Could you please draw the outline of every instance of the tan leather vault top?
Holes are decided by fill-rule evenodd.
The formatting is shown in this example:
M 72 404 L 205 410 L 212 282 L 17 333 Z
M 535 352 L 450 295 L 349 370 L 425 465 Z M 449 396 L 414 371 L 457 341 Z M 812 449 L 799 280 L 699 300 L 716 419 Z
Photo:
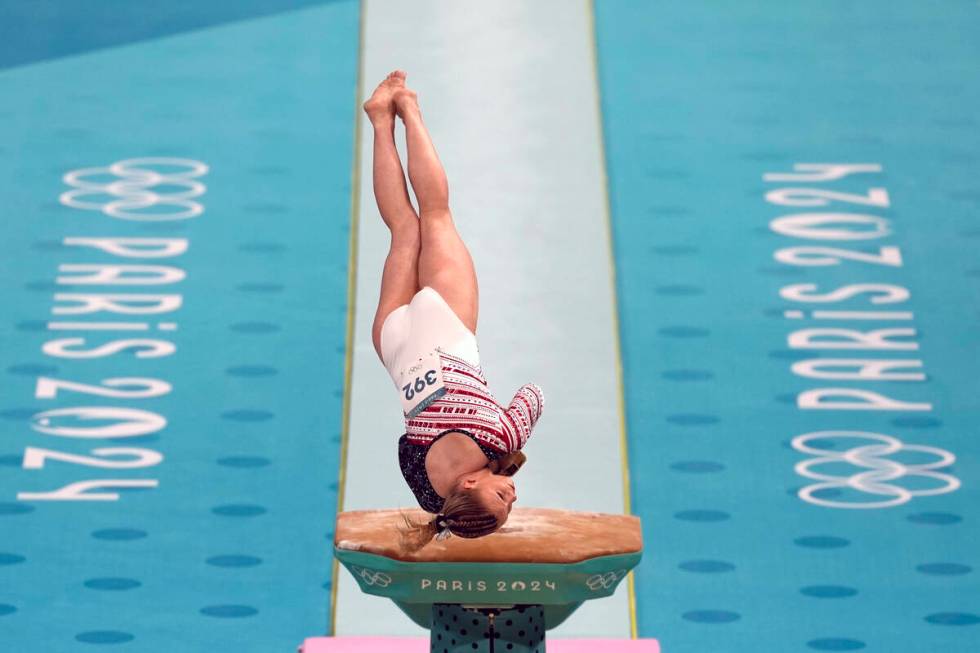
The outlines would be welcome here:
M 639 518 L 633 516 L 537 508 L 514 508 L 504 526 L 489 536 L 471 539 L 452 536 L 442 541 L 434 540 L 414 554 L 401 551 L 398 527 L 405 525 L 400 513 L 406 513 L 416 520 L 431 521 L 433 515 L 418 509 L 350 511 L 338 515 L 334 545 L 339 549 L 365 552 L 410 562 L 499 562 L 522 563 L 574 563 L 601 556 L 638 552 L 642 550 L 642 536 Z

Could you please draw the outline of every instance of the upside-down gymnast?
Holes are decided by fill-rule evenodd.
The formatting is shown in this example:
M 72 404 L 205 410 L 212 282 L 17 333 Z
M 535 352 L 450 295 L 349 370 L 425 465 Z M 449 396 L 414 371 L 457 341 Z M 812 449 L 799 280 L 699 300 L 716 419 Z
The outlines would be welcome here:
M 456 229 L 449 206 L 447 178 L 421 116 L 416 93 L 405 86 L 406 73 L 399 70 L 389 74 L 363 106 L 374 128 L 373 186 L 380 215 L 391 233 L 391 246 L 384 265 L 379 302 L 372 329 L 373 345 L 400 394 L 406 429 L 398 442 L 399 466 L 421 507 L 434 515 L 430 522 L 418 522 L 407 517 L 401 543 L 409 549 L 419 549 L 435 537 L 480 537 L 498 530 L 506 521 L 517 495 L 511 477 L 526 460 L 522 450 L 542 412 L 545 397 L 535 384 L 522 385 L 506 409 L 498 404 L 489 390 L 481 368 L 476 337 L 478 310 L 478 285 L 472 258 Z M 408 175 L 418 203 L 418 212 L 412 205 L 394 139 L 395 116 L 404 122 L 408 152 Z

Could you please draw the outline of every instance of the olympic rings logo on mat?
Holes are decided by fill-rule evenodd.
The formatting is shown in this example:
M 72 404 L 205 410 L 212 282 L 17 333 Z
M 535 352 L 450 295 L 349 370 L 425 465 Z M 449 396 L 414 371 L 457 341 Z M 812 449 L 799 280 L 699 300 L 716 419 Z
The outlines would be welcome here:
M 204 206 L 193 199 L 206 193 L 206 186 L 194 178 L 204 176 L 210 170 L 207 165 L 195 160 L 165 157 L 145 157 L 118 161 L 107 167 L 85 168 L 71 171 L 63 177 L 64 182 L 74 188 L 63 193 L 59 199 L 63 205 L 86 210 L 97 210 L 113 218 L 143 222 L 180 220 L 197 217 L 204 212 Z M 160 192 L 161 187 L 168 192 Z
M 593 591 L 597 591 L 600 589 L 609 589 L 615 586 L 617 582 L 623 578 L 628 572 L 624 569 L 603 574 L 596 574 L 590 577 L 586 581 L 586 585 Z
M 391 584 L 393 580 L 389 575 L 382 572 L 375 572 L 371 570 L 352 565 L 350 570 L 362 578 L 366 584 L 370 586 L 387 587 Z
M 920 445 L 907 445 L 894 437 L 877 433 L 854 431 L 824 431 L 804 434 L 794 438 L 791 445 L 797 450 L 817 457 L 798 463 L 794 469 L 799 475 L 819 481 L 801 489 L 798 494 L 801 499 L 816 505 L 835 508 L 884 508 L 902 505 L 917 496 L 937 495 L 955 491 L 962 485 L 957 477 L 934 470 L 949 466 L 957 459 L 952 453 L 939 448 Z M 872 501 L 846 501 L 818 495 L 822 491 L 846 488 L 871 495 Z M 816 471 L 819 466 L 836 465 L 838 470 L 842 463 L 867 470 L 844 476 Z M 841 451 L 836 451 L 820 444 L 832 444 L 839 439 L 863 440 L 873 442 Z M 901 462 L 885 457 L 900 453 L 920 457 L 924 454 L 928 462 L 918 463 Z M 913 490 L 890 482 L 904 477 L 919 477 Z M 875 496 L 888 498 L 873 501 Z

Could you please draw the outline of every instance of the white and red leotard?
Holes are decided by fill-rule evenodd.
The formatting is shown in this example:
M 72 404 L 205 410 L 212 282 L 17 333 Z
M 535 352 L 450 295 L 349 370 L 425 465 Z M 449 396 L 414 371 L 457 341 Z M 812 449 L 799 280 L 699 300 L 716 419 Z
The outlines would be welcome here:
M 423 509 L 439 513 L 444 501 L 433 489 L 425 468 L 425 455 L 433 442 L 450 432 L 459 432 L 471 437 L 490 461 L 523 448 L 542 413 L 545 399 L 539 386 L 530 383 L 520 387 L 506 408 L 498 403 L 490 391 L 480 365 L 476 337 L 460 320 L 437 291 L 427 286 L 418 292 L 409 304 L 395 308 L 383 323 L 381 337 L 382 359 L 397 388 L 401 390 L 401 371 L 407 369 L 423 355 L 437 351 L 445 392 L 416 414 L 405 419 L 405 433 L 399 440 L 399 463 L 402 473 Z

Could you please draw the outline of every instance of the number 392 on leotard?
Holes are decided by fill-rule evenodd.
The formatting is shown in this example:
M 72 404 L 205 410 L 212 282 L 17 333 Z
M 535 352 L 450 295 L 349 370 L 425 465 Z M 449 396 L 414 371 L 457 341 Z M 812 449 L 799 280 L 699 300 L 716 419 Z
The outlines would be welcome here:
M 422 357 L 415 363 L 401 373 L 400 378 L 401 400 L 405 417 L 410 418 L 414 417 L 447 392 L 444 384 L 438 351 L 432 351 Z

